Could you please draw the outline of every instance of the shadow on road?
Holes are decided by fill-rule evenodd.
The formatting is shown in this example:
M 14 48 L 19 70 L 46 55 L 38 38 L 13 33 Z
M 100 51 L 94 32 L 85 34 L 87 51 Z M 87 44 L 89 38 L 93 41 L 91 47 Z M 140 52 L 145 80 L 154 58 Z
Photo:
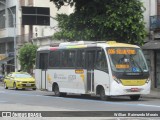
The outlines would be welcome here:
M 130 102 L 146 101 L 150 101 L 143 98 L 141 98 L 137 101 L 134 101 L 130 100 L 129 96 L 115 96 L 117 97 L 112 97 L 108 100 L 106 101 L 115 102 L 127 102 L 125 101 Z M 101 101 L 101 100 L 98 96 L 94 96 L 86 95 L 88 96 L 80 95 L 68 95 L 62 98 L 66 98 L 67 99 L 68 98 L 79 99 L 86 100 L 84 99 L 89 100 L 97 100 Z M 44 96 L 49 96 L 54 97 L 54 95 L 46 95 Z

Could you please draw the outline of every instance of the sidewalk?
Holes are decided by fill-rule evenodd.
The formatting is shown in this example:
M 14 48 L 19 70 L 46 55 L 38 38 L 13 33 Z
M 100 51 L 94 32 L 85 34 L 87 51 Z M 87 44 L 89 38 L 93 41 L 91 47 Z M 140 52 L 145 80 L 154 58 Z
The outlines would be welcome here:
M 149 98 L 160 99 L 160 89 L 159 91 L 157 90 L 151 90 L 150 94 L 146 95 L 142 95 L 142 98 Z

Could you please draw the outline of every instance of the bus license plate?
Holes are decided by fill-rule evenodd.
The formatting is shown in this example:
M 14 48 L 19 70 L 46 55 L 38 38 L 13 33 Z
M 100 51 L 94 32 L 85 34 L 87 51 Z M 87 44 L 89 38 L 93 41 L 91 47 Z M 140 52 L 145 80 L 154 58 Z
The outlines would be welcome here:
M 139 92 L 139 88 L 131 88 L 131 92 Z

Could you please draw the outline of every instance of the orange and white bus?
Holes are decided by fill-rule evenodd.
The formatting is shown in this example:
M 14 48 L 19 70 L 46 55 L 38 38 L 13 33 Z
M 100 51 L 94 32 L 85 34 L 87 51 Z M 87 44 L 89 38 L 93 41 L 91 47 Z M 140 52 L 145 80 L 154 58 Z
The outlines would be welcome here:
M 76 42 L 65 42 L 60 44 L 56 47 L 40 47 L 37 51 L 36 65 L 35 76 L 36 80 L 37 88 L 42 89 L 46 89 L 49 91 L 54 91 L 56 96 L 63 96 L 69 93 L 84 94 L 99 95 L 102 100 L 106 100 L 113 96 L 117 96 L 124 95 L 129 96 L 131 100 L 138 100 L 142 94 L 150 94 L 150 89 L 151 81 L 149 78 L 149 70 L 144 56 L 141 48 L 135 45 L 128 44 L 122 43 L 118 43 L 114 41 L 107 41 L 109 42 L 101 41 L 78 41 Z

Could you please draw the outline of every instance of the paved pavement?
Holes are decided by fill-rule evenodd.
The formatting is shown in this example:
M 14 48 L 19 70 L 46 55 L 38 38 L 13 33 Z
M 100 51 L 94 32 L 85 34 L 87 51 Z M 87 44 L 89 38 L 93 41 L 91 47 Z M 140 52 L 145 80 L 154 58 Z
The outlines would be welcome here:
M 143 98 L 149 98 L 160 99 L 160 90 L 151 90 L 150 94 L 140 96 Z M 4 83 L 0 82 L 0 86 L 3 86 L 3 84 Z
M 144 95 L 141 97 L 150 98 L 160 99 L 160 90 L 151 90 L 150 94 L 146 95 Z

